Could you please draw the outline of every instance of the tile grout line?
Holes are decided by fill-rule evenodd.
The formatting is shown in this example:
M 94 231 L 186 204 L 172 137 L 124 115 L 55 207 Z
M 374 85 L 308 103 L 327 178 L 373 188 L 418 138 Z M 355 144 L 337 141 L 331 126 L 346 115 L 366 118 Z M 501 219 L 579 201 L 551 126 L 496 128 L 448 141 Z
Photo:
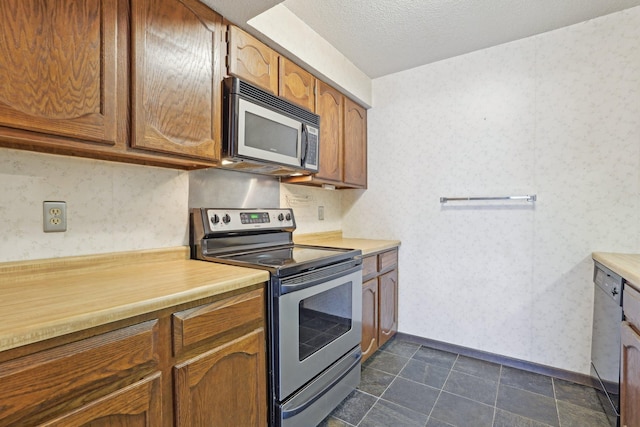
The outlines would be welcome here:
M 459 354 L 456 354 L 456 357 L 447 375 L 447 377 L 440 388 L 437 398 L 436 398 L 427 418 L 427 424 L 431 418 L 436 405 L 441 396 L 445 386 L 453 370 L 453 366 L 455 366 L 455 364 L 460 356 Z
M 556 413 L 558 421 L 558 427 L 562 427 L 562 423 L 560 419 L 559 408 L 557 396 L 556 387 L 556 382 L 554 377 L 551 377 L 553 393 L 554 395 L 554 401 L 556 409 Z
M 503 366 L 504 365 L 500 364 L 499 374 L 498 376 L 496 392 L 496 396 L 494 400 L 494 407 L 492 423 L 491 425 L 494 426 L 496 418 L 497 412 L 497 402 L 499 394 L 500 386 L 502 375 Z
M 412 358 L 422 346 L 420 344 L 399 371 L 398 374 L 394 374 L 388 373 L 394 376 L 393 380 L 389 384 L 380 395 L 381 396 L 377 396 L 371 395 L 377 398 L 374 403 L 364 415 L 361 420 L 357 423 L 356 427 L 360 426 L 360 425 L 371 411 L 375 405 L 379 402 L 384 394 L 398 377 L 400 373 L 408 364 L 412 359 Z M 382 351 L 391 354 L 395 356 L 403 357 L 403 356 L 390 352 L 384 350 L 380 350 Z M 370 395 L 370 393 L 362 392 Z M 376 369 L 375 367 L 370 369 Z M 385 372 L 384 370 L 380 372 Z M 402 406 L 401 404 L 397 406 Z

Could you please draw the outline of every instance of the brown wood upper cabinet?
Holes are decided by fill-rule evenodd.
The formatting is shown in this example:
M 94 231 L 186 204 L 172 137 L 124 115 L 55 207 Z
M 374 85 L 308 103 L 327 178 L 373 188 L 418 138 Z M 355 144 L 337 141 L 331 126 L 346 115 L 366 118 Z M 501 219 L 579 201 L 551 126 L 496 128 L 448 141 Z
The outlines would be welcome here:
M 281 56 L 279 62 L 279 95 L 291 102 L 304 108 L 311 111 L 315 111 L 315 79 L 313 75 L 286 58 Z
M 115 145 L 118 115 L 126 112 L 118 111 L 118 101 L 117 80 L 123 77 L 123 70 L 118 69 L 115 58 L 119 55 L 117 47 L 117 0 L 89 0 L 81 2 L 74 0 L 41 1 L 37 0 L 2 0 L 0 4 L 0 90 L 0 126 L 74 138 L 111 145 Z
M 344 128 L 344 165 L 343 180 L 345 184 L 356 187 L 362 188 L 366 188 L 367 182 L 367 138 L 366 109 L 345 97 Z
M 0 7 L 0 146 L 117 161 L 187 169 L 214 166 L 219 158 L 221 82 L 223 71 L 221 59 L 223 27 L 220 16 L 196 0 L 65 0 L 53 1 L 31 0 L 2 0 Z
M 329 85 L 319 80 L 318 79 L 316 94 L 316 112 L 321 116 L 320 139 L 321 143 L 320 148 L 320 167 L 318 172 L 313 179 L 338 183 L 342 182 L 344 139 L 343 129 L 344 109 L 344 101 L 345 97 L 338 91 Z
M 316 98 L 316 113 L 321 117 L 320 136 L 320 160 L 319 171 L 316 175 L 286 178 L 284 182 L 312 185 L 320 185 L 329 184 L 341 188 L 367 188 L 367 148 L 366 125 L 366 109 L 356 103 L 331 86 L 317 79 Z
M 273 50 L 266 45 L 247 33 L 235 26 L 229 24 L 228 33 L 228 60 L 227 65 L 229 74 L 234 75 L 267 91 L 276 95 L 278 94 L 278 53 Z
M 235 26 L 229 24 L 228 33 L 228 56 L 227 65 L 228 73 L 257 86 L 264 90 L 284 98 L 293 103 L 311 111 L 315 110 L 315 79 L 313 75 L 266 45 L 254 37 Z
M 137 148 L 211 160 L 219 160 L 221 94 L 220 45 L 222 29 L 222 17 L 201 3 L 195 0 L 132 0 L 133 68 L 133 79 L 132 120 L 133 132 L 132 145 Z

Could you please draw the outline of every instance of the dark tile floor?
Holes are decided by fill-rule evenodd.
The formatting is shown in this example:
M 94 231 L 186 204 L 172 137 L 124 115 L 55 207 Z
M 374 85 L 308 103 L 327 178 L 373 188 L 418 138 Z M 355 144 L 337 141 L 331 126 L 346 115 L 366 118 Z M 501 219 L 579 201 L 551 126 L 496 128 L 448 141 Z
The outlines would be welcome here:
M 361 385 L 319 425 L 325 427 L 468 427 L 611 427 L 594 389 L 563 380 L 393 339 L 363 364 Z

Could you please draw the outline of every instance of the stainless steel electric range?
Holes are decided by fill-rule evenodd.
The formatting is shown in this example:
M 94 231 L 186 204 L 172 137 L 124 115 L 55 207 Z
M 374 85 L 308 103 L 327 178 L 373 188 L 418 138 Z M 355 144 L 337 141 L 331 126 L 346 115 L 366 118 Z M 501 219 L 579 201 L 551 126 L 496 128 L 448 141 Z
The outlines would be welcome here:
M 362 258 L 360 250 L 293 244 L 292 234 L 296 227 L 292 209 L 233 209 L 199 208 L 191 210 L 191 256 L 195 259 L 267 270 L 270 274 L 267 292 L 267 311 L 270 408 L 270 425 L 277 427 L 308 427 L 317 425 L 359 384 L 360 378 L 362 311 Z

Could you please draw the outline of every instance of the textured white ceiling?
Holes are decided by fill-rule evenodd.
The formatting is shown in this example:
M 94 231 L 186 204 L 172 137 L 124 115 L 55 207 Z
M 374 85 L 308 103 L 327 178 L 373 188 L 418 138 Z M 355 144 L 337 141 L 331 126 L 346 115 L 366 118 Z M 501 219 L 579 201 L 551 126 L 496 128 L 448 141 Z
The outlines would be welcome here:
M 640 0 L 284 0 L 200 0 L 231 21 L 245 28 L 248 20 L 270 8 L 281 3 L 332 45 L 370 78 L 374 78 L 425 64 L 574 24 L 628 8 L 640 5 Z
M 640 0 L 321 0 L 285 0 L 282 4 L 290 10 L 349 59 L 369 77 L 374 78 L 477 50 L 552 30 L 639 5 Z

